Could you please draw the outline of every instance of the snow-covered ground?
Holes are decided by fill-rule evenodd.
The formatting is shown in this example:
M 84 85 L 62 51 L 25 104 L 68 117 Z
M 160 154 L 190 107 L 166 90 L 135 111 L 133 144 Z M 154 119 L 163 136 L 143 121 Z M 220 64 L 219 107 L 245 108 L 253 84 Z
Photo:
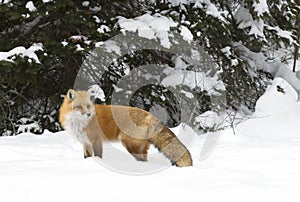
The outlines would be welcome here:
M 140 201 L 225 201 L 238 202 L 269 201 L 300 201 L 300 134 L 299 130 L 300 112 L 300 103 L 296 101 L 296 94 L 286 82 L 280 79 L 276 79 L 264 95 L 259 99 L 256 111 L 251 118 L 237 126 L 235 136 L 230 129 L 224 131 L 216 148 L 206 159 L 199 161 L 199 155 L 206 136 L 199 136 L 195 138 L 190 150 L 193 156 L 194 166 L 185 168 L 170 167 L 161 171 L 145 175 L 130 175 L 113 171 L 92 158 L 84 159 L 80 145 L 64 132 L 53 133 L 47 132 L 40 136 L 27 133 L 12 137 L 0 137 L 0 202 L 15 202 L 80 201 L 117 201 Z M 124 156 L 113 153 L 114 148 L 121 148 L 120 145 L 105 145 L 103 163 L 114 162 L 121 165 L 139 168 L 169 162 L 160 155 L 149 156 L 149 163 L 137 162 L 124 150 Z M 174 129 L 186 135 L 190 134 L 189 127 Z M 281 87 L 285 93 L 279 92 L 277 86 Z M 150 153 L 155 153 L 155 149 L 152 148 Z

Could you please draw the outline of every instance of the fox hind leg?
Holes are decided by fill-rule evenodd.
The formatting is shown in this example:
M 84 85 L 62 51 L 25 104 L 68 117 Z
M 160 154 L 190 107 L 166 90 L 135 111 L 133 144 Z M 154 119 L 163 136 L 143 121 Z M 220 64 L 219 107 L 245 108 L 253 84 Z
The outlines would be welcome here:
M 98 141 L 100 140 L 96 141 L 95 142 L 93 145 L 93 147 L 94 155 L 99 157 L 102 158 L 102 141 Z
M 138 139 L 134 138 L 122 133 L 120 136 L 122 138 L 120 138 L 123 145 L 127 150 L 136 160 L 141 161 L 147 161 L 147 156 L 148 150 L 150 145 L 148 141 L 143 139 Z

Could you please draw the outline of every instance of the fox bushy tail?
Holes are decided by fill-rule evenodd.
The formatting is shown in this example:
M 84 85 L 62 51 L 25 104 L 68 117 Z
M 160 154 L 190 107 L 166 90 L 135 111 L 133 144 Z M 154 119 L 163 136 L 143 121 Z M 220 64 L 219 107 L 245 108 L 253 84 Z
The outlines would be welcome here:
M 172 131 L 166 127 L 163 127 L 161 131 L 150 138 L 149 141 L 157 147 L 159 151 L 163 153 L 167 158 L 169 158 L 173 165 L 175 165 L 179 167 L 192 166 L 192 160 L 190 152 L 187 149 L 180 141 Z

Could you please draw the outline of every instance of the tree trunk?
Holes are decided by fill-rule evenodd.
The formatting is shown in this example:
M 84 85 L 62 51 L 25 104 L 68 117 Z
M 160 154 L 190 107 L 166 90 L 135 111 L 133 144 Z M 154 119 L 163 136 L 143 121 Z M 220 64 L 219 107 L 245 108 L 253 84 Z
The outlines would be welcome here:
M 297 45 L 295 45 L 294 59 L 293 66 L 293 72 L 296 72 L 296 68 L 297 62 L 299 55 L 299 46 Z
M 299 51 L 300 35 L 300 29 L 299 22 L 300 24 L 299 15 L 297 15 L 297 19 L 295 25 L 299 27 L 298 28 L 296 32 L 298 33 L 296 33 L 297 39 L 297 43 L 299 44 L 295 44 L 294 47 L 294 59 L 293 68 L 293 72 L 296 72 L 296 69 L 297 61 L 299 57 Z

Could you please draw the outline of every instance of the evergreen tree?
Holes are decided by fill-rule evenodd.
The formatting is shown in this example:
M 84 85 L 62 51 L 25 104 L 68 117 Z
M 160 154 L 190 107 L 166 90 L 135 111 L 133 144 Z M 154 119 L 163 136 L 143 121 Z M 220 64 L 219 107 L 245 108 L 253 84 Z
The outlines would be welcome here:
M 187 73 L 192 71 L 205 74 L 208 79 L 220 79 L 225 83 L 227 101 L 226 108 L 231 108 L 235 110 L 242 108 L 254 109 L 256 100 L 261 96 L 269 80 L 278 75 L 279 69 L 282 75 L 300 94 L 300 84 L 293 74 L 284 69 L 282 63 L 298 57 L 299 47 L 299 2 L 290 0 L 271 1 L 263 0 L 226 1 L 218 0 L 206 0 L 178 1 L 166 0 L 160 1 L 120 0 L 110 1 L 106 0 L 84 1 L 71 0 L 61 1 L 42 0 L 26 1 L 14 0 L 16 1 L 2 0 L 0 4 L 0 75 L 0 134 L 17 134 L 21 125 L 32 125 L 27 129 L 37 133 L 41 132 L 46 128 L 55 131 L 60 129 L 57 119 L 59 105 L 62 100 L 61 95 L 74 86 L 74 82 L 79 70 L 91 54 L 96 46 L 116 36 L 132 32 L 123 28 L 120 22 L 132 20 L 136 22 L 143 16 L 150 16 L 154 19 L 164 19 L 174 22 L 167 33 L 170 44 L 169 48 L 142 50 L 129 52 L 121 57 L 116 54 L 116 61 L 108 61 L 107 71 L 102 74 L 91 72 L 84 72 L 81 78 L 92 81 L 103 89 L 106 97 L 105 102 L 110 105 L 112 92 L 118 83 L 127 73 L 143 65 L 155 64 L 162 67 L 168 67 L 176 69 L 176 64 L 183 64 Z M 155 106 L 159 106 L 165 109 L 168 118 L 167 122 L 171 126 L 177 125 L 180 121 L 181 114 L 176 98 L 170 94 L 162 87 L 158 87 L 161 83 L 157 82 L 131 95 L 132 97 L 128 104 L 150 110 Z M 190 33 L 195 43 L 200 47 L 204 48 L 207 58 L 198 64 L 183 59 L 180 63 L 176 63 L 178 55 L 170 53 L 177 40 L 173 33 L 183 34 L 183 32 Z M 192 88 L 186 84 L 179 88 L 173 87 L 182 97 L 187 105 L 197 99 L 201 106 L 194 110 L 193 119 L 198 115 L 208 110 L 220 108 L 212 103 L 212 95 L 203 88 Z M 289 49 L 291 45 L 295 47 L 292 53 L 276 54 Z M 145 38 L 141 37 L 135 42 L 147 45 Z M 160 37 L 157 32 L 153 40 L 160 41 Z M 188 45 L 186 41 L 186 45 L 181 44 L 182 53 Z M 93 61 L 97 63 L 107 63 L 103 61 Z M 163 94 L 169 99 L 161 99 Z M 111 58 L 101 58 L 106 61 Z M 210 65 L 211 59 L 215 65 Z M 192 105 L 185 110 L 191 110 Z M 121 42 L 117 41 L 120 46 Z

